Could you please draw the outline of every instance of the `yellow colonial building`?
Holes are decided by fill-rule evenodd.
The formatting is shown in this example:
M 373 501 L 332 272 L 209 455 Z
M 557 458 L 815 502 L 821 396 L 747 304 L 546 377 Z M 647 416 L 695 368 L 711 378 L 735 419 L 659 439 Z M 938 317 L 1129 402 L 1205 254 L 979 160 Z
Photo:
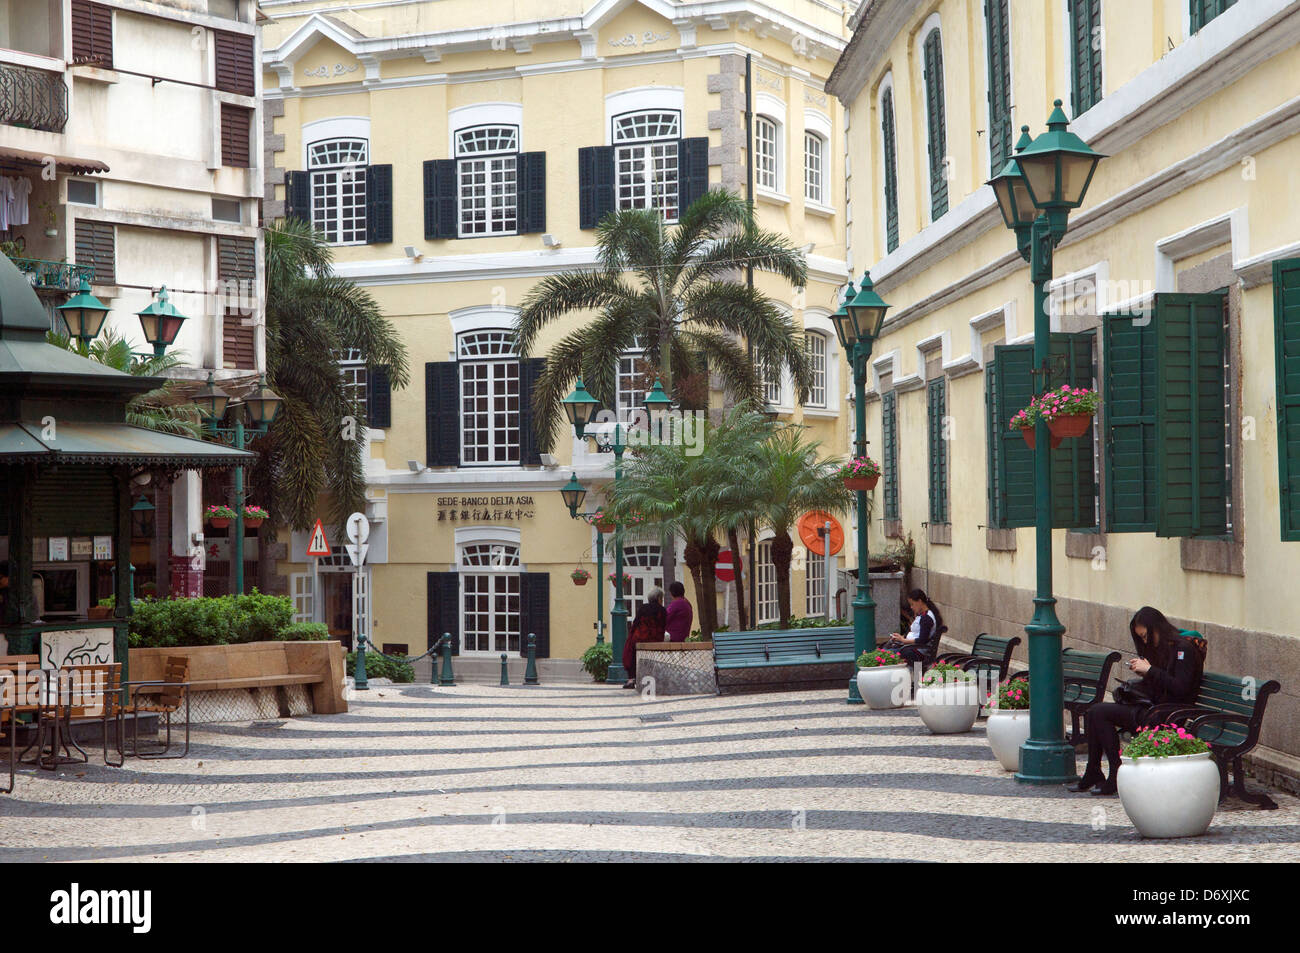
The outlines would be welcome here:
M 1055 0 L 1051 2 L 872 0 L 853 18 L 853 34 L 826 87 L 847 109 L 849 261 L 892 306 L 872 356 L 868 436 L 888 465 L 880 491 L 888 536 L 914 536 L 921 577 L 960 641 L 982 632 L 1018 635 L 1032 614 L 1035 562 L 1032 454 L 1007 422 L 1031 397 L 1033 298 L 1029 275 L 985 182 L 1006 163 L 1025 124 L 1036 136 L 1059 98 L 1075 132 L 1104 158 L 1056 253 L 1051 299 L 1055 379 L 1099 387 L 1104 402 L 1089 435 L 1054 450 L 1054 588 L 1067 643 L 1132 651 L 1127 620 L 1145 603 L 1209 637 L 1208 669 L 1281 682 L 1283 691 L 1270 702 L 1255 768 L 1276 778 L 1300 777 L 1300 644 L 1289 595 L 1300 565 L 1300 239 L 1295 212 L 1300 151 L 1300 4 L 1291 0 Z
M 785 419 L 803 421 L 831 454 L 848 450 L 848 379 L 829 318 L 846 277 L 843 112 L 824 86 L 846 37 L 851 6 L 810 0 L 675 2 L 664 0 L 536 0 L 521 20 L 519 5 L 468 0 L 360 5 L 332 0 L 262 0 L 268 184 L 265 215 L 307 218 L 336 245 L 336 271 L 370 290 L 407 342 L 415 374 L 412 387 L 391 393 L 383 371 L 345 354 L 340 365 L 367 401 L 369 551 L 366 570 L 355 583 L 340 546 L 313 566 L 302 534 L 294 535 L 286 571 L 302 618 L 322 620 L 343 637 L 350 636 L 353 599 L 370 599 L 373 643 L 416 655 L 447 631 L 463 659 L 488 670 L 502 651 L 516 658 L 529 632 L 537 634 L 544 675 L 565 671 L 594 640 L 596 585 L 576 588 L 568 574 L 580 562 L 593 572 L 595 537 L 587 523 L 571 520 L 558 492 L 572 471 L 593 490 L 610 478 L 609 456 L 568 435 L 547 455 L 535 445 L 528 394 L 541 360 L 519 360 L 509 333 L 526 292 L 547 274 L 595 266 L 594 227 L 604 209 L 658 208 L 669 225 L 692 199 L 713 185 L 745 193 L 751 165 L 759 220 L 805 249 L 810 280 L 801 292 L 760 272 L 754 278 L 803 325 L 818 368 L 818 386 L 800 407 L 787 380 L 768 384 L 768 398 Z M 660 540 L 651 534 L 627 544 L 633 606 L 661 577 Z M 800 566 L 793 581 L 797 614 L 823 610 L 827 596 L 824 574 Z M 775 576 L 759 537 L 759 620 L 776 615 Z M 630 352 L 620 365 L 620 410 L 640 403 L 638 355 Z M 539 355 L 573 326 L 560 326 L 539 343 Z

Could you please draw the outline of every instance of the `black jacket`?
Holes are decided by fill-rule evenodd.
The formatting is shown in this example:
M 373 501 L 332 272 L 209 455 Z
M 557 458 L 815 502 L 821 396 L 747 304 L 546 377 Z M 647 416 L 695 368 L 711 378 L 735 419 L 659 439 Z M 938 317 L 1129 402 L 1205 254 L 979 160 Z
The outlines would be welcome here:
M 1134 639 L 1138 655 L 1151 662 L 1151 666 L 1142 679 L 1142 688 L 1154 704 L 1175 703 L 1189 703 L 1195 700 L 1203 673 L 1203 665 L 1199 647 L 1191 640 L 1182 637 L 1174 639 L 1162 652 L 1151 652 L 1143 642 Z

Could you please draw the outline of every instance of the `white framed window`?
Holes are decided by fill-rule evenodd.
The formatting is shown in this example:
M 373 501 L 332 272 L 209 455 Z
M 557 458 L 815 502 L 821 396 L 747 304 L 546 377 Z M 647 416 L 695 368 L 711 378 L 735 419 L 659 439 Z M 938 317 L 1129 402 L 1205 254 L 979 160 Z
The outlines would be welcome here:
M 462 333 L 457 339 L 457 350 L 461 404 L 461 461 L 463 465 L 519 464 L 521 445 L 520 420 L 520 366 L 512 332 L 500 328 Z
M 779 153 L 778 124 L 767 116 L 755 116 L 754 125 L 754 172 L 756 186 L 775 192 L 779 191 Z
M 365 419 L 367 411 L 367 368 L 360 349 L 346 349 L 339 352 L 337 361 L 340 375 L 343 380 L 345 389 L 358 406 L 361 419 Z
M 827 406 L 828 372 L 827 354 L 828 350 L 827 337 L 817 332 L 808 331 L 805 335 L 805 343 L 812 371 L 812 381 L 806 406 L 823 408 Z
M 624 546 L 624 568 L 630 579 L 624 594 L 630 619 L 634 619 L 637 612 L 647 603 L 647 596 L 651 589 L 658 587 L 662 589 L 662 560 L 661 547 L 657 544 L 630 544 Z
M 461 611 L 461 652 L 466 655 L 516 653 L 520 650 L 521 632 L 520 560 L 518 546 L 510 543 L 477 542 L 464 545 L 461 549 L 460 565 Z
M 93 206 L 99 206 L 99 183 L 91 179 L 80 179 L 68 178 L 67 183 L 67 199 L 69 203 Z
M 675 222 L 679 215 L 679 143 L 681 124 L 680 112 L 673 110 L 635 112 L 613 118 L 613 132 L 617 207 L 621 209 L 648 208 L 660 211 L 666 221 Z
M 456 131 L 456 146 L 459 232 L 461 237 L 497 234 L 514 234 L 518 227 L 518 183 L 517 172 L 519 145 L 519 127 L 511 125 L 483 125 Z
M 770 375 L 760 367 L 764 399 L 771 407 L 780 407 L 783 395 L 781 377 L 779 372 L 774 375 Z
M 814 553 L 810 549 L 806 561 L 805 588 L 806 586 L 805 614 L 809 616 L 824 616 L 827 607 L 826 570 L 825 557 Z
M 642 351 L 627 352 L 620 358 L 616 380 L 616 405 L 619 421 L 625 423 L 634 422 L 636 413 L 643 409 L 644 397 L 649 388 L 646 384 L 646 375 L 651 368 Z
M 804 135 L 804 194 L 805 200 L 822 205 L 827 204 L 825 186 L 826 177 L 824 163 L 827 152 L 826 144 L 822 137 L 814 132 L 806 131 Z
M 777 590 L 777 574 L 772 555 L 772 540 L 767 540 L 759 543 L 756 549 L 757 570 L 756 575 L 756 617 L 758 625 L 779 621 L 779 604 Z
M 366 167 L 368 160 L 368 140 L 356 138 L 335 138 L 311 143 L 308 148 L 308 169 L 310 177 L 312 225 L 332 244 L 364 244 L 366 240 Z

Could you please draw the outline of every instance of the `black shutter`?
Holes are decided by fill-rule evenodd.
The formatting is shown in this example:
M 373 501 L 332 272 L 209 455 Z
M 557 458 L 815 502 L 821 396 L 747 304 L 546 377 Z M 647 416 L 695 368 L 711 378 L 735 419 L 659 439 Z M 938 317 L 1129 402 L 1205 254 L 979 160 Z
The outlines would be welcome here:
M 549 658 L 549 589 L 550 575 L 546 573 L 524 572 L 520 576 L 521 608 L 520 655 L 526 658 L 528 635 L 532 632 L 536 637 L 536 658 Z
M 708 173 L 709 166 L 708 159 L 709 142 L 707 137 L 700 137 L 679 140 L 679 165 L 680 187 L 679 217 L 683 215 L 692 204 L 709 190 Z
M 391 427 L 391 390 L 389 370 L 387 366 L 369 366 L 367 370 L 366 390 L 367 402 L 367 427 L 382 429 Z
M 459 654 L 460 631 L 459 576 L 454 572 L 428 572 L 427 577 L 427 648 L 432 648 L 445 632 L 451 636 L 453 656 Z
M 545 358 L 529 358 L 520 361 L 520 464 L 525 465 L 540 465 L 541 446 L 535 428 L 535 417 L 533 401 L 535 387 L 545 365 Z
M 457 466 L 460 458 L 459 435 L 458 392 L 459 388 L 458 365 L 455 361 L 426 363 L 426 466 Z
M 393 193 L 391 164 L 369 165 L 366 175 L 367 231 L 366 240 L 368 244 L 392 242 Z
M 308 172 L 291 171 L 286 173 L 285 180 L 285 218 L 290 219 L 297 219 L 310 224 L 311 215 L 310 176 Z
M 545 153 L 541 152 L 520 153 L 517 158 L 517 184 L 519 200 L 518 232 L 522 234 L 539 233 L 546 231 L 546 196 Z
M 92 64 L 107 69 L 113 69 L 113 14 L 111 8 L 85 0 L 71 0 L 71 27 L 73 54 L 72 60 L 74 64 Z
M 444 239 L 457 237 L 456 194 L 456 161 L 449 160 L 427 160 L 423 164 L 425 239 Z
M 614 208 L 614 149 L 611 145 L 579 148 L 579 209 L 581 229 L 595 228 L 601 219 Z

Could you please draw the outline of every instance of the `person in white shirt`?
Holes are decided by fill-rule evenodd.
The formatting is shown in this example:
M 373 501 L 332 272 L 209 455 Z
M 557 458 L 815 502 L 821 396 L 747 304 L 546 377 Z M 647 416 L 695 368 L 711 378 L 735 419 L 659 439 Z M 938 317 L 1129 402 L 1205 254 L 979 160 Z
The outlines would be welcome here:
M 891 634 L 884 647 L 895 649 L 909 664 L 919 662 L 926 665 L 933 661 L 943 625 L 941 613 L 922 589 L 910 590 L 907 599 L 913 614 L 913 620 L 907 636 L 896 633 Z

